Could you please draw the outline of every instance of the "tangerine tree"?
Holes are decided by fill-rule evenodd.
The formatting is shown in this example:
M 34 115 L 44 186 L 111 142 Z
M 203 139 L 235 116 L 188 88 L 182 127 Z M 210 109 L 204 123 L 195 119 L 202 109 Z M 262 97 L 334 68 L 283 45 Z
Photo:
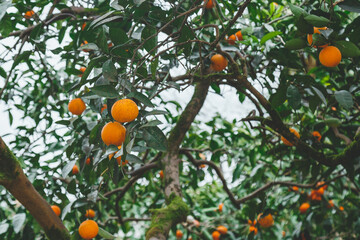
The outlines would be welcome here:
M 0 162 L 1 208 L 0 237 L 4 239 L 105 239 L 294 239 L 356 239 L 360 232 L 359 183 L 360 161 L 359 105 L 360 33 L 360 4 L 359 0 L 317 1 L 194 0 L 174 1 L 170 0 L 24 1 L 2 0 L 0 4 L 1 82 L 0 96 L 2 109 L 12 127 L 0 141 Z

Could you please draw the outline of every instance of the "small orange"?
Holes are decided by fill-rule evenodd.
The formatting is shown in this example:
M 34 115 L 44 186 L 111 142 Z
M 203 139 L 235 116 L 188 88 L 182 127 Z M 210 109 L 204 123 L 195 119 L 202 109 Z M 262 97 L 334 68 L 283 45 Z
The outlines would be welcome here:
M 317 183 L 316 186 L 317 187 L 322 186 L 322 187 L 325 191 L 328 187 L 328 185 L 323 185 L 326 183 L 323 181 L 321 181 Z
M 313 136 L 318 140 L 316 141 L 320 141 L 322 137 L 320 133 L 317 131 L 313 131 L 312 133 L 312 137 Z
M 207 0 L 204 0 L 204 1 L 206 4 L 205 8 L 208 9 L 210 9 L 214 7 L 214 4 L 212 0 L 208 0 L 208 2 L 206 3 Z
M 217 71 L 221 71 L 225 69 L 227 67 L 228 63 L 227 59 L 223 56 L 219 54 L 216 54 L 211 57 L 211 66 L 210 66 L 213 70 Z
M 256 225 L 257 221 L 256 220 L 252 221 L 249 219 L 248 222 L 249 225 L 254 226 Z
M 282 231 L 282 237 L 285 237 L 286 236 L 286 232 L 284 231 Z
M 292 189 L 294 191 L 298 191 L 300 189 L 296 186 L 293 186 Z
M 95 221 L 91 220 L 87 220 L 83 222 L 82 222 L 79 227 L 78 232 L 79 230 L 79 235 L 84 239 L 88 240 L 93 238 L 97 236 L 99 229 L 98 225 Z
M 212 234 L 212 236 L 213 240 L 219 240 L 220 238 L 221 233 L 217 231 L 214 231 Z
M 83 22 L 81 29 L 83 32 L 87 24 L 85 23 L 87 22 Z
M 257 218 L 257 220 L 261 227 L 266 228 L 270 227 L 274 225 L 274 220 L 272 215 L 271 213 L 267 214 L 269 215 L 263 216 L 263 213 L 260 213 Z
M 82 46 L 87 44 L 89 43 L 85 40 L 83 43 L 82 42 L 80 46 Z M 81 51 L 88 52 L 93 51 L 90 49 L 84 49 Z
M 207 166 L 204 164 L 202 164 L 198 167 L 201 168 L 205 168 Z
M 126 129 L 124 126 L 117 122 L 108 122 L 103 128 L 101 132 L 101 137 L 103 141 L 106 145 L 111 145 L 120 146 L 124 142 L 126 133 Z
M 220 205 L 219 203 L 218 209 L 220 213 L 221 211 L 222 213 L 223 209 L 224 204 L 222 203 Z
M 324 48 L 323 48 L 320 53 L 319 56 L 319 60 L 322 65 L 328 67 L 335 67 L 341 62 L 342 56 L 340 51 L 337 47 L 333 46 L 328 46 Z
M 193 223 L 196 227 L 199 227 L 200 226 L 200 222 L 198 220 L 194 220 Z
M 250 234 L 252 232 L 254 232 L 254 235 L 257 235 L 258 231 L 258 229 L 254 226 L 250 226 L 249 229 Z
M 226 234 L 228 230 L 225 226 L 219 225 L 221 226 L 218 226 L 216 230 L 222 234 Z
M 86 68 L 84 67 L 82 67 L 78 70 L 83 73 L 78 75 L 80 77 L 84 76 L 83 75 L 83 74 L 86 70 Z
M 61 209 L 56 205 L 52 205 L 51 208 L 55 213 L 57 216 L 60 216 L 61 212 Z
M 330 208 L 334 207 L 335 205 L 333 201 L 334 200 L 329 200 L 328 203 L 327 207 Z
M 74 165 L 72 169 L 72 174 L 75 175 L 79 173 L 79 170 L 77 165 Z
M 344 211 L 344 207 L 343 206 L 339 206 L 339 210 L 342 211 Z
M 109 48 L 113 47 L 113 43 L 109 43 L 108 45 L 108 49 Z
M 289 146 L 293 146 L 293 144 L 287 140 L 287 139 L 282 136 L 281 135 L 281 140 L 285 145 Z M 288 130 L 296 136 L 296 138 L 300 139 L 300 135 L 295 129 L 291 128 Z
M 332 112 L 333 111 L 336 111 L 337 110 L 336 107 L 332 106 L 334 107 L 331 107 Z
M 85 103 L 84 102 L 81 98 L 76 98 L 72 100 L 71 100 L 68 105 L 68 109 L 72 114 L 76 115 L 80 115 L 85 111 L 86 107 Z
M 314 34 L 320 34 L 322 33 L 318 30 L 327 30 L 327 27 L 319 27 L 321 28 L 314 27 Z M 308 34 L 307 37 L 308 44 L 311 46 L 313 42 L 313 38 L 312 34 Z M 328 46 L 328 44 L 324 44 L 326 45 L 317 46 L 313 45 L 314 48 L 320 47 L 321 48 Z
M 88 210 L 86 210 L 86 212 L 85 217 L 90 218 L 94 218 L 95 216 L 96 215 L 94 210 L 90 209 Z
M 164 175 L 164 174 L 162 169 L 159 173 L 160 175 L 160 179 L 163 179 Z
M 190 236 L 190 238 L 189 236 L 187 240 L 192 240 L 194 239 Z
M 101 114 L 106 108 L 107 110 L 107 104 L 103 104 L 101 108 L 101 112 L 100 110 Z
M 126 122 L 130 122 L 136 119 L 139 113 L 138 107 L 136 103 L 130 99 L 121 99 L 114 103 L 111 110 L 111 114 L 113 118 L 117 121 L 122 123 Z
M 33 10 L 29 10 L 31 11 L 27 11 L 24 15 L 24 18 L 28 19 L 32 18 L 34 14 L 35 14 Z
M 306 202 L 302 204 L 301 205 L 299 208 L 300 213 L 305 214 L 303 213 L 307 213 L 305 212 L 310 208 L 310 204 Z
M 231 45 L 235 45 L 236 37 L 234 34 L 230 36 L 229 36 L 227 40 L 227 42 Z
M 243 39 L 242 33 L 239 29 L 239 31 L 235 33 L 235 35 L 238 41 L 242 41 Z
M 183 234 L 181 230 L 177 230 L 176 233 L 176 237 L 177 239 L 181 239 L 183 236 Z
M 91 161 L 91 158 L 89 156 L 86 160 L 85 164 L 88 165 L 90 165 Z

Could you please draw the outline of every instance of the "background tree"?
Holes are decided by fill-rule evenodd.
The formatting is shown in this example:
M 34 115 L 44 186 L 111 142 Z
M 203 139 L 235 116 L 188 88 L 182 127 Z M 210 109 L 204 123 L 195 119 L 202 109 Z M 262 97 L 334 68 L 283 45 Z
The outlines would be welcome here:
M 360 155 L 359 108 L 360 2 L 356 0 L 332 1 L 265 1 L 198 0 L 166 1 L 135 0 L 103 1 L 24 1 L 0 2 L 0 41 L 2 45 L 0 76 L 3 83 L 0 92 L 0 99 L 6 104 L 10 122 L 15 109 L 23 114 L 23 122 L 16 121 L 14 140 L 6 144 L 0 137 L 0 184 L 6 188 L 1 190 L 0 237 L 6 239 L 42 239 L 46 234 L 49 239 L 76 239 L 84 238 L 125 239 L 267 239 L 356 239 L 360 233 L 359 182 Z M 199 114 L 211 91 L 226 98 L 226 89 L 236 92 L 240 102 L 246 102 L 242 116 L 233 115 L 233 120 L 226 119 L 222 111 L 206 120 Z M 172 94 L 174 89 L 180 91 L 191 89 L 192 97 L 184 107 Z M 132 99 L 136 105 L 126 104 L 127 111 L 113 110 L 118 99 Z M 104 125 L 115 120 L 122 123 L 126 131 L 116 123 L 105 134 Z M 96 223 L 84 220 L 92 217 Z

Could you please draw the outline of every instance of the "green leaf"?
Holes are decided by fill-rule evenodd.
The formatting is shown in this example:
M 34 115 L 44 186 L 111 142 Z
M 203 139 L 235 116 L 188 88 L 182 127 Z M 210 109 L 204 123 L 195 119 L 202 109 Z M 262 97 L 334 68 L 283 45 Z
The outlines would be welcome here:
M 290 40 L 285 43 L 285 48 L 286 48 L 290 50 L 295 50 L 302 49 L 306 47 L 307 47 L 307 41 L 303 40 L 305 39 L 299 38 L 295 38 Z
M 307 15 L 309 16 L 305 16 L 304 19 L 310 24 L 311 24 L 316 27 L 324 27 L 328 25 L 329 25 L 330 22 L 331 21 L 326 18 L 320 16 L 312 15 Z
M 352 108 L 354 103 L 353 100 L 352 96 L 348 91 L 344 90 L 340 90 L 340 91 L 335 92 L 335 98 L 340 105 L 346 109 L 348 109 Z
M 263 36 L 260 42 L 260 44 L 263 44 L 267 41 L 283 33 L 279 31 L 275 31 L 273 32 L 268 33 L 264 36 Z
M 15 215 L 14 216 L 12 219 L 12 223 L 14 230 L 15 233 L 19 233 L 22 227 L 25 222 L 26 218 L 26 214 L 24 213 L 20 213 Z
M 114 64 L 111 59 L 109 59 L 103 64 L 102 69 L 104 78 L 110 81 L 111 82 L 117 82 L 117 70 Z
M 328 118 L 324 120 L 324 123 L 331 127 L 337 127 L 341 125 L 341 121 L 337 118 Z
M 301 15 L 296 22 L 297 23 L 295 23 L 298 29 L 301 33 L 312 34 L 313 34 L 314 30 L 314 28 L 312 24 L 308 23 L 305 19 L 304 15 Z
M 102 125 L 101 123 L 97 124 L 91 131 L 89 137 L 89 143 L 93 144 L 97 142 L 96 141 L 98 138 L 98 136 L 100 132 L 99 130 Z
M 79 47 L 78 50 L 99 50 L 99 47 L 94 43 L 87 43 L 89 44 L 85 44 Z
M 99 229 L 98 235 L 104 239 L 114 239 L 117 238 L 102 228 L 100 226 Z
M 301 105 L 301 96 L 296 86 L 290 85 L 287 89 L 286 95 L 288 100 L 289 105 L 294 109 L 299 109 Z
M 153 26 L 147 25 L 143 30 L 141 34 L 142 41 L 144 41 L 144 47 L 149 53 L 157 44 L 157 32 L 156 28 L 152 27 Z M 152 51 L 151 54 L 152 55 L 154 56 L 156 53 L 156 51 Z M 150 37 L 151 38 L 146 41 L 145 41 L 145 40 Z M 152 36 L 154 35 L 156 36 Z
M 301 15 L 305 15 L 305 16 L 309 14 L 303 9 L 297 6 L 290 4 L 289 5 L 291 11 L 294 15 L 294 16 L 298 18 Z
M 343 9 L 348 11 L 360 13 L 360 2 L 357 0 L 344 0 L 340 2 L 336 5 Z
M 151 121 L 150 121 L 147 123 L 141 126 L 140 128 L 150 127 L 160 125 L 158 124 L 162 124 L 162 122 L 158 120 L 153 120 Z
M 98 85 L 91 88 L 90 89 L 92 92 L 99 96 L 104 97 L 111 98 L 115 98 L 119 97 L 119 95 L 117 91 L 114 87 L 115 86 L 109 85 Z
M 28 60 L 30 55 L 31 55 L 32 51 L 25 51 L 23 52 L 15 58 L 15 59 L 13 63 L 12 68 L 14 68 L 23 60 Z
M 346 57 L 344 58 L 351 57 L 356 57 L 360 56 L 360 50 L 354 43 L 347 41 L 336 41 L 335 43 L 334 41 L 334 46 L 338 47 L 339 51 L 340 50 L 342 57 Z
M 311 86 L 312 89 L 321 100 L 325 105 L 326 106 L 327 104 L 325 96 L 324 96 L 320 90 L 313 86 Z
M 1 67 L 0 68 L 0 76 L 2 76 L 5 80 L 7 78 L 7 74 L 5 70 Z
M 143 129 L 143 137 L 149 147 L 156 149 L 156 150 L 165 151 L 167 150 L 167 139 L 163 132 L 157 127 L 155 126 L 153 127 L 148 127 Z
M 109 49 L 107 41 L 107 38 L 105 33 L 106 31 L 103 26 L 101 29 L 101 30 L 98 35 L 97 40 L 97 44 L 104 53 L 109 53 Z
M 109 35 L 112 42 L 116 45 L 124 44 L 125 43 L 129 40 L 127 35 L 125 31 L 123 29 L 114 27 L 110 27 L 109 31 Z
M 144 104 L 145 105 L 149 107 L 154 107 L 154 106 L 151 102 L 149 98 L 143 94 L 139 92 L 132 92 L 127 95 L 128 98 L 134 98 L 138 100 Z
M 153 110 L 149 112 L 148 111 L 145 115 L 144 113 L 144 117 L 154 115 L 163 115 L 168 114 L 168 112 L 163 110 Z
M 0 22 L 1 20 L 4 16 L 6 14 L 7 8 L 11 7 L 12 6 L 12 2 L 10 1 L 5 1 L 7 0 L 3 1 L 0 4 Z
M 127 154 L 126 156 L 126 160 L 127 160 L 131 163 L 143 163 L 141 159 L 140 158 L 136 156 L 131 154 Z
M 61 120 L 54 122 L 57 124 L 68 126 L 69 126 L 71 122 L 68 120 Z
M 113 13 L 116 11 L 111 11 L 107 13 L 106 13 L 103 15 L 97 18 L 93 21 L 91 22 L 88 29 L 91 30 L 89 29 L 96 26 L 94 25 L 96 25 L 100 22 L 108 17 Z
M 72 160 L 74 161 L 71 161 L 65 165 L 65 166 L 62 170 L 62 177 L 65 178 L 67 177 L 72 170 L 73 166 L 76 164 L 76 160 Z

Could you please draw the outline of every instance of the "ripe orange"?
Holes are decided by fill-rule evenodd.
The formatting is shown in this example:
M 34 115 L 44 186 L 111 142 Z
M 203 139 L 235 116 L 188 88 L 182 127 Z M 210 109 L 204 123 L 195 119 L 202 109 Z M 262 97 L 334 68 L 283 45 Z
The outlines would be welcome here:
M 331 107 L 332 112 L 333 111 L 336 111 L 337 110 L 336 107 L 332 106 L 334 107 Z
M 263 213 L 260 213 L 258 216 L 257 220 L 261 227 L 266 228 L 273 226 L 274 222 L 272 215 L 269 213 L 268 215 L 264 216 L 263 217 Z
M 87 22 L 83 22 L 82 27 L 81 28 L 83 32 L 87 24 L 85 23 Z
M 242 41 L 243 39 L 242 33 L 239 29 L 239 31 L 235 33 L 235 35 L 238 41 Z
M 254 226 L 250 226 L 249 229 L 250 234 L 252 232 L 254 232 L 254 235 L 257 235 L 258 231 L 258 229 Z
M 110 145 L 111 144 L 116 146 L 120 146 L 124 142 L 126 133 L 126 128 L 119 123 L 117 122 L 108 122 L 103 128 L 101 132 L 101 137 L 103 141 L 106 145 Z
M 318 141 L 320 141 L 322 137 L 320 133 L 317 131 L 313 131 L 312 134 Z
M 91 220 L 85 220 L 87 221 L 82 222 L 79 227 L 78 232 L 79 230 L 79 234 L 83 239 L 87 239 L 85 240 L 91 239 L 97 236 L 99 229 L 98 225 L 95 221 Z
M 89 158 L 87 158 L 85 163 L 87 164 L 85 165 L 90 165 L 91 161 L 91 160 L 90 156 Z
M 220 204 L 219 204 L 218 208 L 219 212 L 222 212 L 224 204 L 222 203 Z
M 52 205 L 51 208 L 55 213 L 57 216 L 60 216 L 61 212 L 61 209 L 56 205 Z
M 300 189 L 296 186 L 293 186 L 292 189 L 294 191 L 298 191 Z
M 101 114 L 106 108 L 107 110 L 107 104 L 103 104 L 101 108 L 101 112 L 100 110 Z
M 72 174 L 75 175 L 79 173 L 79 170 L 77 165 L 74 165 L 72 169 Z
M 205 168 L 207 166 L 204 164 L 202 164 L 198 167 L 201 168 Z
M 344 207 L 343 206 L 339 206 L 339 210 L 342 211 L 344 211 Z
M 322 65 L 328 67 L 335 67 L 341 62 L 342 56 L 340 51 L 337 47 L 333 46 L 328 46 L 324 48 L 323 48 L 320 53 L 319 56 L 319 60 Z
M 136 103 L 130 99 L 121 99 L 114 103 L 111 110 L 111 114 L 113 118 L 117 121 L 122 123 L 125 122 L 130 122 L 136 119 L 139 113 L 138 107 Z
M 108 49 L 109 48 L 113 47 L 113 43 L 109 43 L 108 45 Z
M 236 40 L 236 36 L 234 34 L 232 35 L 229 37 L 228 37 L 227 41 L 230 45 L 234 45 Z
M 314 27 L 314 34 L 321 34 L 319 30 L 325 30 L 328 28 L 326 27 L 319 27 L 321 28 Z M 308 34 L 307 37 L 308 44 L 311 46 L 313 42 L 313 38 L 312 34 Z M 314 45 L 313 47 L 317 48 L 318 47 L 322 48 L 328 46 L 328 44 L 324 44 L 326 45 L 316 46 Z
M 210 9 L 214 7 L 214 4 L 212 0 L 208 0 L 208 2 L 206 3 L 207 0 L 204 0 L 204 1 L 206 4 L 205 8 L 208 9 Z
M 199 227 L 200 226 L 200 222 L 198 220 L 194 220 L 193 223 L 196 227 Z
M 181 230 L 177 230 L 176 233 L 176 237 L 177 239 L 181 239 L 183 236 L 183 234 Z
M 227 67 L 228 63 L 227 59 L 223 56 L 219 54 L 216 54 L 211 57 L 211 68 L 216 71 L 221 71 L 225 69 Z
M 159 173 L 160 175 L 160 179 L 163 179 L 164 175 L 164 174 L 162 169 Z
M 76 115 L 80 115 L 85 111 L 86 107 L 85 103 L 84 102 L 81 98 L 76 98 L 72 100 L 71 100 L 68 105 L 68 109 L 72 114 Z
M 32 18 L 34 14 L 35 14 L 33 10 L 29 10 L 31 11 L 27 11 L 24 15 L 24 18 L 28 19 Z
M 282 231 L 282 237 L 285 237 L 286 236 L 286 232 L 284 231 Z
M 222 234 L 226 234 L 228 230 L 226 227 L 221 225 L 222 226 L 218 226 L 216 230 Z
M 299 208 L 300 213 L 304 214 L 310 207 L 310 204 L 306 202 L 302 204 L 301 205 Z
M 293 146 L 293 144 L 286 139 L 282 136 L 281 135 L 281 140 L 285 145 L 289 146 Z M 295 129 L 291 128 L 288 130 L 295 135 L 298 139 L 300 139 L 300 135 Z
M 212 234 L 212 236 L 213 240 L 219 240 L 220 238 L 220 234 L 221 236 L 220 232 L 216 231 L 215 230 Z
M 257 222 L 256 220 L 252 221 L 249 219 L 248 222 L 249 225 L 255 226 Z
M 330 208 L 334 207 L 335 205 L 333 201 L 334 200 L 329 200 L 328 203 L 327 207 Z
M 95 211 L 91 209 L 87 210 L 86 211 L 85 217 L 90 218 L 94 218 L 95 216 Z
M 78 70 L 81 71 L 83 74 L 86 70 L 86 68 L 85 67 L 82 67 Z M 77 75 L 80 77 L 81 77 L 84 75 L 82 74 Z

